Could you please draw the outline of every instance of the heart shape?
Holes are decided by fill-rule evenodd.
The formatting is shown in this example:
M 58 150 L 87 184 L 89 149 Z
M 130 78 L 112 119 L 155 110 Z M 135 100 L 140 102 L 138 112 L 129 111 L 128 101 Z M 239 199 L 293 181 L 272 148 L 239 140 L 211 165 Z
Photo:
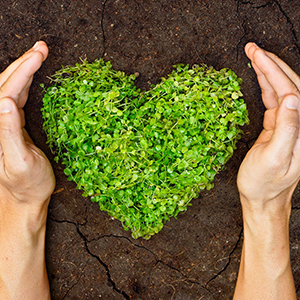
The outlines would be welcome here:
M 50 146 L 56 149 L 56 162 L 60 159 L 66 166 L 64 171 L 69 180 L 75 180 L 78 188 L 84 191 L 83 196 L 90 196 L 92 201 L 99 203 L 100 209 L 122 222 L 125 230 L 131 229 L 133 238 L 143 237 L 147 239 L 162 229 L 164 224 L 170 217 L 186 210 L 189 203 L 204 188 L 213 188 L 213 179 L 232 155 L 237 141 L 241 133 L 239 126 L 248 123 L 247 110 L 240 91 L 241 80 L 229 69 L 216 70 L 205 65 L 189 67 L 179 64 L 168 77 L 148 91 L 141 92 L 134 85 L 135 75 L 128 76 L 123 72 L 114 70 L 109 62 L 97 60 L 92 63 L 84 62 L 75 66 L 63 68 L 53 76 L 54 86 L 48 88 L 43 98 L 44 105 L 42 109 L 44 124 Z

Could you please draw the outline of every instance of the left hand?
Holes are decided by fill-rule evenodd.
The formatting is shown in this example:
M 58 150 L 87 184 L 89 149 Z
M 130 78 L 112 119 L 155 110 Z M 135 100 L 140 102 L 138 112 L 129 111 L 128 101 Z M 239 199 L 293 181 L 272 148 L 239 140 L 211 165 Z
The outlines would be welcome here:
M 45 201 L 49 199 L 53 191 L 55 183 L 54 175 L 50 163 L 42 151 L 35 146 L 28 134 L 24 128 L 25 122 L 23 108 L 27 100 L 30 86 L 32 82 L 34 73 L 38 70 L 48 54 L 48 50 L 47 46 L 44 42 L 40 41 L 32 48 L 21 57 L 11 64 L 4 72 L 0 74 L 0 200 L 9 199 L 19 202 L 24 202 L 38 206 L 43 205 Z
M 45 261 L 45 240 L 47 209 L 55 184 L 54 174 L 51 165 L 42 151 L 36 147 L 24 128 L 25 122 L 23 108 L 27 100 L 29 89 L 34 75 L 48 55 L 47 45 L 43 42 L 38 42 L 35 46 L 14 62 L 0 75 L 0 221 L 0 299 L 51 299 Z

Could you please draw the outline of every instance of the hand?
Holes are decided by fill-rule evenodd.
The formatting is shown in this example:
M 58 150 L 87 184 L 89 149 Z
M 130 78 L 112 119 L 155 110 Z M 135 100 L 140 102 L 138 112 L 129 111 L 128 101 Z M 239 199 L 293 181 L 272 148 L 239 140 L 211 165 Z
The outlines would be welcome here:
M 295 300 L 296 296 L 290 261 L 289 236 L 289 220 L 291 209 L 291 198 L 300 176 L 300 149 L 299 116 L 300 106 L 299 101 L 300 97 L 299 93 L 300 79 L 286 64 L 273 54 L 261 49 L 253 43 L 248 43 L 245 48 L 245 52 L 250 59 L 253 67 L 256 72 L 262 92 L 262 97 L 266 110 L 263 124 L 264 128 L 257 140 L 246 156 L 240 168 L 237 181 L 243 210 L 244 240 L 239 273 L 234 296 L 234 300 L 257 300 L 261 299 L 276 300 L 284 299 L 289 300 Z
M 14 62 L 0 75 L 0 197 L 5 199 L 8 197 L 13 200 L 35 205 L 42 205 L 44 201 L 48 200 L 54 189 L 55 181 L 52 169 L 49 162 L 42 151 L 35 146 L 24 128 L 25 122 L 23 108 L 27 100 L 29 90 L 34 74 L 39 68 L 48 55 L 48 50 L 47 45 L 43 42 L 38 42 L 35 46 Z
M 300 84 L 300 79 L 294 71 L 285 63 L 273 54 L 263 50 L 253 43 L 248 43 L 245 48 L 245 52 L 251 61 L 253 67 L 257 74 L 258 79 L 262 92 L 262 98 L 266 109 L 263 125 L 264 128 L 256 142 L 246 156 L 239 170 L 237 183 L 239 191 L 241 195 L 242 204 L 246 204 L 245 199 L 247 199 L 247 205 L 256 206 L 266 205 L 271 199 L 277 199 L 283 205 L 288 203 L 299 180 L 300 174 L 300 159 L 299 104 L 300 96 L 299 92 Z
M 50 164 L 43 152 L 35 146 L 24 128 L 25 122 L 23 108 L 27 100 L 29 89 L 34 75 L 48 55 L 47 45 L 43 42 L 38 42 L 35 46 L 8 67 L 0 76 L 0 221 L 0 299 L 50 299 L 50 292 L 45 263 L 45 240 L 47 209 L 55 184 L 54 174 Z

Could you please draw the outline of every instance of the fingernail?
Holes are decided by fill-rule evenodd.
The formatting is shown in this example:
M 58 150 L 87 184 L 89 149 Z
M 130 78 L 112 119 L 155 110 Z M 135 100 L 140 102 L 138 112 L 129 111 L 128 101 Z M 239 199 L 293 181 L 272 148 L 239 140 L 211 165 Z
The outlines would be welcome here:
M 297 97 L 293 96 L 289 96 L 285 103 L 286 108 L 293 110 L 297 110 L 299 106 L 299 101 Z
M 33 45 L 33 50 L 36 51 L 38 50 L 40 46 L 39 47 L 39 42 L 36 42 L 34 46 Z
M 13 109 L 13 107 L 10 101 L 5 100 L 1 100 L 3 101 L 0 101 L 0 113 L 3 114 L 10 113 Z

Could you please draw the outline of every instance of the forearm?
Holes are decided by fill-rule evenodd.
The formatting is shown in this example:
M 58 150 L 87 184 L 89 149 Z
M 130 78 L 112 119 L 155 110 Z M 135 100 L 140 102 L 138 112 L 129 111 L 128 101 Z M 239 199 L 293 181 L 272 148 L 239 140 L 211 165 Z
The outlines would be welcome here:
M 290 206 L 289 202 L 279 200 L 261 207 L 250 208 L 246 200 L 241 198 L 243 208 L 244 228 L 244 242 L 238 279 L 235 293 L 234 300 L 262 299 L 275 300 L 279 300 L 283 299 L 288 300 L 296 299 L 292 273 L 290 262 L 289 239 L 289 226 Z
M 22 299 L 38 300 L 43 299 L 50 299 L 49 285 L 47 275 L 45 261 L 45 237 L 47 209 L 47 201 L 43 207 L 30 207 L 26 204 L 8 205 L 2 199 L 0 210 L 0 246 L 0 299 L 11 299 L 15 300 Z

